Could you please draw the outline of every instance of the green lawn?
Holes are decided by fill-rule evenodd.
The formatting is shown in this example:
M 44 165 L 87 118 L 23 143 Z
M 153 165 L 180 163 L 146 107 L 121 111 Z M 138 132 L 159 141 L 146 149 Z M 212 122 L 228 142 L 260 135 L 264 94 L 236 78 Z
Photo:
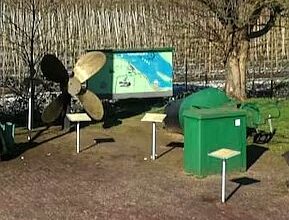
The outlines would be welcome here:
M 280 116 L 277 118 L 272 119 L 273 128 L 277 129 L 276 130 L 276 133 L 272 140 L 267 144 L 271 151 L 276 153 L 281 154 L 289 150 L 289 125 L 288 127 L 289 121 L 289 100 L 285 99 L 281 100 L 271 99 L 267 98 L 269 99 L 251 99 L 247 101 L 256 104 L 260 110 L 261 115 L 263 119 L 267 117 L 270 113 L 271 114 L 273 118 L 274 116 L 278 116 L 278 108 L 280 111 Z M 262 130 L 269 131 L 269 127 L 268 123 L 259 126 L 260 130 Z

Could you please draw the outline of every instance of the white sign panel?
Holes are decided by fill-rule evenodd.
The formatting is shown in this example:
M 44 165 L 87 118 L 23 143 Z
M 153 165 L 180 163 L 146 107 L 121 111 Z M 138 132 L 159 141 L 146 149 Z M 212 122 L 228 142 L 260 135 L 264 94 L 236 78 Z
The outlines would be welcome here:
M 145 122 L 143 121 L 152 122 L 159 122 L 159 123 L 163 122 L 164 118 L 165 120 L 166 114 L 152 113 L 146 113 L 144 117 L 140 120 L 142 121 Z

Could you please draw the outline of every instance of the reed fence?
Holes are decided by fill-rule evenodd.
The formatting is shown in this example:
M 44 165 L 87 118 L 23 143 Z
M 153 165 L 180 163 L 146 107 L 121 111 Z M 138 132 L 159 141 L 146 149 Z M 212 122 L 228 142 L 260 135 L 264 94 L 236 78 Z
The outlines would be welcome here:
M 42 78 L 38 66 L 41 56 L 45 53 L 54 53 L 60 58 L 68 69 L 72 68 L 77 57 L 88 49 L 123 48 L 150 48 L 171 47 L 175 48 L 174 59 L 174 81 L 183 81 L 186 73 L 189 81 L 200 80 L 212 80 L 222 78 L 225 72 L 219 50 L 213 43 L 201 38 L 196 38 L 196 29 L 194 25 L 196 21 L 202 22 L 202 18 L 192 12 L 188 1 L 188 7 L 178 7 L 169 1 L 159 1 L 149 0 L 145 1 L 135 0 L 110 0 L 88 1 L 80 0 L 71 2 L 64 0 L 60 2 L 52 1 L 24 0 L 20 1 L 0 1 L 0 8 L 1 14 L 0 27 L 1 32 L 0 37 L 0 86 L 4 87 L 13 81 L 13 88 L 20 88 L 24 81 L 29 75 L 29 70 L 27 64 L 27 53 L 29 53 L 29 42 L 33 20 L 31 13 L 31 2 L 36 2 L 36 27 L 34 35 L 34 49 L 35 65 L 37 70 L 36 77 Z M 252 40 L 251 44 L 248 77 L 252 78 L 277 77 L 286 75 L 289 57 L 289 40 L 288 19 L 278 19 L 277 25 L 265 36 Z

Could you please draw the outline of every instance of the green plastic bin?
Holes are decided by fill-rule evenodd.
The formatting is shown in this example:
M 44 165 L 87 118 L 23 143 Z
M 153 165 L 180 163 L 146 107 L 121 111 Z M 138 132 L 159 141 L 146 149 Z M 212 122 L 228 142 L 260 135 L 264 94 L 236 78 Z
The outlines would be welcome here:
M 14 144 L 15 144 L 14 140 L 15 128 L 15 124 L 14 124 L 10 122 L 5 122 L 7 123 L 0 123 L 0 151 L 1 155 L 7 154 L 11 153 L 14 149 Z
M 208 156 L 207 154 L 222 148 L 227 148 L 241 152 L 241 154 L 227 161 L 227 171 L 246 171 L 246 112 L 242 110 L 231 108 L 198 109 L 192 108 L 183 112 L 184 122 L 184 155 L 183 159 L 184 165 L 184 171 L 188 174 L 195 175 L 199 177 L 204 177 L 210 174 L 221 173 L 221 161 L 217 159 Z

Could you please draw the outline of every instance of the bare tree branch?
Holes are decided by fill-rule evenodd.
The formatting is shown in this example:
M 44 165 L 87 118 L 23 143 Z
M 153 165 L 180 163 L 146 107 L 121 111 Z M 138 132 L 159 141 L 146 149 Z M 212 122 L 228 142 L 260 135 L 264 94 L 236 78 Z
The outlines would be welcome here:
M 254 26 L 250 25 L 250 31 L 248 34 L 249 38 L 257 38 L 268 33 L 275 24 L 277 17 L 283 10 L 280 6 L 281 5 L 275 5 L 269 9 L 270 11 L 270 13 L 269 18 L 267 22 L 263 27 L 263 28 L 257 31 L 252 31 L 253 27 Z M 267 6 L 263 6 L 257 10 L 252 14 L 252 19 L 249 20 L 251 21 L 257 18 L 256 17 L 256 16 L 260 17 L 261 11 Z

